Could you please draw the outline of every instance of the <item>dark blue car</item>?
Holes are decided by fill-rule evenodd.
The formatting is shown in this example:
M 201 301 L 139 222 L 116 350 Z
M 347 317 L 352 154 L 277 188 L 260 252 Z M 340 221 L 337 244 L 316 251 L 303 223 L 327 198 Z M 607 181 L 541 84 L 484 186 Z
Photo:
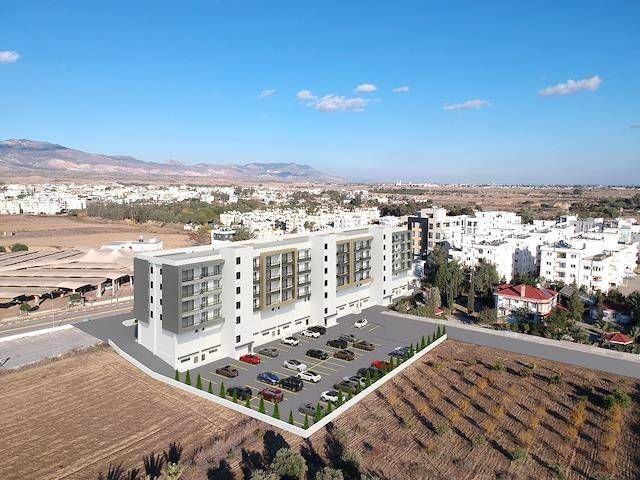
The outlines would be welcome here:
M 410 352 L 410 348 L 408 347 L 398 347 L 387 354 L 390 356 L 392 356 L 401 358 Z
M 271 372 L 267 371 L 268 372 L 262 372 L 257 375 L 257 380 L 266 383 L 270 385 L 278 385 L 280 381 L 280 378 L 275 374 Z

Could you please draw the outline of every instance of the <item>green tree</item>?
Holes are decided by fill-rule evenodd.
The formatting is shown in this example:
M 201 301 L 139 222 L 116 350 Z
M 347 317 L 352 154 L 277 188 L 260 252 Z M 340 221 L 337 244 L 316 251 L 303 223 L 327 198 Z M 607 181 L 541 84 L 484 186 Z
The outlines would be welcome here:
M 421 337 L 420 348 L 421 350 L 425 348 L 426 348 L 427 343 L 426 342 L 424 335 Z
M 585 306 L 577 290 L 574 290 L 571 296 L 569 297 L 568 302 L 569 315 L 572 320 L 577 321 L 581 321 L 585 310 Z
M 221 382 L 219 392 L 219 396 L 224 399 L 226 399 L 226 388 L 225 390 L 224 382 Z
M 251 409 L 251 399 L 248 395 L 245 400 L 245 407 Z
M 197 376 L 196 387 L 200 390 L 202 390 L 203 386 L 202 383 L 202 379 L 200 374 L 199 372 Z
M 189 385 L 193 384 L 191 382 L 190 370 L 187 370 L 185 378 L 185 384 Z
M 208 393 L 213 394 L 212 382 L 210 381 L 209 380 L 208 389 Z
M 474 277 L 474 285 L 475 291 L 480 293 L 483 297 L 487 298 L 492 297 L 493 289 L 500 281 L 500 277 L 494 265 L 483 260 L 480 260 L 475 268 Z
M 328 402 L 326 409 L 326 414 L 324 415 L 327 415 L 331 413 L 333 409 L 333 406 L 331 402 Z
M 323 415 L 322 408 L 320 402 L 318 402 L 316 406 L 316 408 L 314 416 L 314 422 L 318 422 L 322 417 Z
M 280 416 L 278 402 L 274 402 L 272 417 L 276 419 L 280 419 Z
M 10 246 L 11 253 L 12 252 L 17 252 L 24 251 L 28 251 L 28 246 L 22 243 L 14 243 L 14 244 Z
M 0 253 L 4 253 L 6 252 L 6 248 L 4 246 L 0 246 Z
M 338 398 L 337 405 L 339 406 L 343 404 L 344 403 L 344 399 L 342 390 L 340 388 L 338 391 Z M 331 404 L 329 401 L 329 405 Z
M 260 414 L 261 413 L 265 414 L 266 412 L 265 404 L 264 399 L 261 395 L 260 397 L 259 406 L 258 410 Z
M 288 448 L 281 448 L 277 453 L 270 467 L 271 471 L 284 478 L 291 480 L 296 480 L 301 479 L 307 470 L 307 466 L 303 457 L 298 453 L 292 451 Z
M 250 480 L 279 480 L 282 478 L 277 474 L 267 470 L 258 469 L 253 471 L 251 475 Z
M 479 313 L 478 317 L 478 321 L 483 324 L 489 325 L 493 324 L 497 322 L 497 309 L 485 308 Z
M 240 227 L 235 230 L 233 237 L 232 236 L 233 241 L 241 241 L 248 240 L 254 238 L 252 231 L 245 227 Z
M 433 285 L 435 282 L 436 275 L 438 271 L 441 267 L 447 263 L 447 255 L 445 250 L 440 246 L 436 245 L 428 256 L 425 262 L 424 273 L 424 279 L 423 283 L 427 285 Z
M 175 373 L 174 379 L 177 381 L 180 381 L 180 375 L 178 370 L 176 368 Z
M 305 418 L 304 420 L 303 427 L 304 429 L 308 429 L 310 425 L 309 424 L 309 419 L 307 414 L 305 414 Z
M 435 283 L 444 297 L 447 308 L 452 308 L 454 304 L 463 280 L 463 274 L 459 264 L 455 261 L 451 261 L 441 266 L 436 273 Z
M 636 325 L 640 325 L 640 291 L 637 290 L 628 295 L 626 302 L 630 309 L 631 313 L 632 320 Z
M 232 401 L 235 403 L 237 403 L 238 399 L 237 394 L 237 390 L 234 388 L 232 391 Z
M 344 480 L 343 473 L 339 470 L 326 466 L 320 470 L 316 473 L 315 480 Z
M 19 310 L 20 312 L 28 315 L 28 314 L 31 310 L 31 306 L 26 302 L 22 302 L 19 308 Z
M 475 288 L 474 273 L 471 271 L 469 285 L 467 296 L 467 313 L 470 315 L 474 313 L 475 307 Z
M 524 224 L 533 224 L 534 218 L 533 212 L 529 209 L 525 208 L 518 211 L 518 214 L 521 218 L 521 222 Z
M 367 369 L 365 380 L 366 384 L 366 388 L 367 387 L 371 386 L 372 382 L 371 373 L 369 369 Z

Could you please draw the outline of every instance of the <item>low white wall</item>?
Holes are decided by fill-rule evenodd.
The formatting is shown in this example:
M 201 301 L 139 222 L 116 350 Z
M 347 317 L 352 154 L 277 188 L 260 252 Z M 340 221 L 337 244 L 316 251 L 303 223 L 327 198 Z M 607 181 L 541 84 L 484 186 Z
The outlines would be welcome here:
M 152 370 L 119 348 L 113 341 L 109 340 L 110 346 L 121 356 L 150 377 L 182 390 L 254 418 L 304 438 L 307 438 L 328 424 L 348 409 L 362 400 L 370 393 L 381 386 L 418 360 L 423 356 L 446 340 L 447 334 L 440 337 L 377 381 L 356 395 L 350 400 L 339 407 L 305 430 L 284 420 L 279 420 L 238 403 L 222 398 L 216 394 L 211 394 L 206 391 L 187 385 L 172 378 L 167 377 Z
M 3 342 L 14 340 L 22 338 L 34 336 L 73 328 L 73 325 L 69 324 L 53 327 L 27 332 L 4 337 L 0 337 L 0 343 Z

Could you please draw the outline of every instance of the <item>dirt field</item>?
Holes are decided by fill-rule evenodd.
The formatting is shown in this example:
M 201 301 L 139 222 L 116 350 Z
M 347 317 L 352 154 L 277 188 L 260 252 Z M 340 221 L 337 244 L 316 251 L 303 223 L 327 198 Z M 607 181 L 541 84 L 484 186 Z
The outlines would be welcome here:
M 0 235 L 4 232 L 15 232 L 15 236 L 0 237 L 0 245 L 7 246 L 16 242 L 25 243 L 31 249 L 50 249 L 63 247 L 90 248 L 98 248 L 104 244 L 114 241 L 133 240 L 142 235 L 146 238 L 157 237 L 163 240 L 165 248 L 174 248 L 191 245 L 188 235 L 174 228 L 127 224 L 122 222 L 111 222 L 90 218 L 81 218 L 61 216 L 0 215 Z
M 0 479 L 92 479 L 111 462 L 140 467 L 142 454 L 165 449 L 170 440 L 179 440 L 185 448 L 186 469 L 182 480 L 248 478 L 247 472 L 266 465 L 279 447 L 288 446 L 304 455 L 311 478 L 322 465 L 339 465 L 340 453 L 348 452 L 359 458 L 362 471 L 382 479 L 605 479 L 637 479 L 640 475 L 640 383 L 624 378 L 447 340 L 445 344 L 348 411 L 325 430 L 305 441 L 288 434 L 281 435 L 256 422 L 147 378 L 108 349 L 0 376 L 0 429 L 4 436 L 0 451 L 5 461 L 0 464 Z M 633 396 L 630 408 L 606 411 L 602 403 L 603 396 L 620 387 Z M 505 370 L 491 369 L 500 360 Z

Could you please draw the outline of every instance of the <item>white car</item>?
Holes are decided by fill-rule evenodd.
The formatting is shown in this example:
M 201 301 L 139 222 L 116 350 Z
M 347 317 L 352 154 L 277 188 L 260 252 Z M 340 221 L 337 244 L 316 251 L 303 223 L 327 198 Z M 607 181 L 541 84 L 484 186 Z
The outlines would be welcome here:
M 308 381 L 313 383 L 317 383 L 322 379 L 321 375 L 311 370 L 308 370 L 298 373 L 297 377 L 305 381 Z
M 322 392 L 320 399 L 324 401 L 327 402 L 337 403 L 339 399 L 339 395 L 337 391 L 335 390 L 328 390 L 330 391 L 326 391 Z
M 300 372 L 307 370 L 307 365 L 297 360 L 293 359 L 291 359 L 284 361 L 283 366 L 285 368 L 286 368 Z
M 291 346 L 296 346 L 299 344 L 299 340 L 296 337 L 290 336 L 281 340 L 281 343 Z
M 315 338 L 319 338 L 320 337 L 320 333 L 315 331 L 305 330 L 301 332 L 300 331 L 300 335 L 307 337 Z
M 358 320 L 354 323 L 354 327 L 357 328 L 362 328 L 368 325 L 368 320 L 365 318 L 363 318 Z

